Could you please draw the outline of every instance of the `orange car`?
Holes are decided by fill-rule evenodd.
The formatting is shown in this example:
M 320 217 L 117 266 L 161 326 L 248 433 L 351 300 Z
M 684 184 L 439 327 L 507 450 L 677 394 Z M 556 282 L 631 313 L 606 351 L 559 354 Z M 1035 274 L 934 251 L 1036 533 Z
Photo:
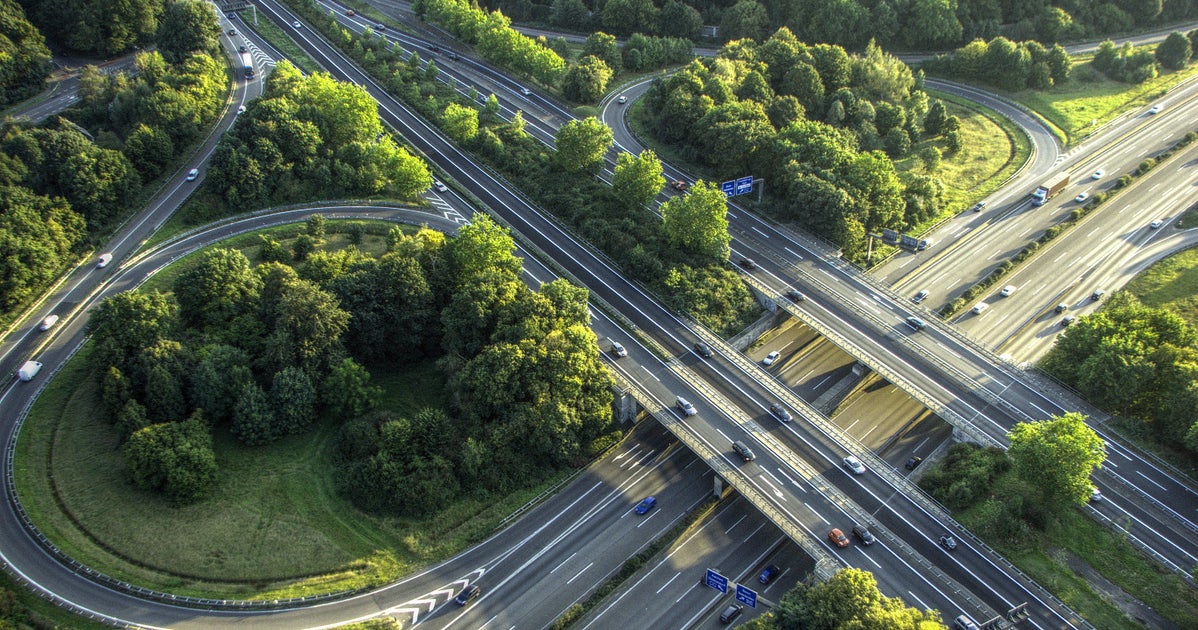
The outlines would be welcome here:
M 841 548 L 849 547 L 850 541 L 840 529 L 834 528 L 829 532 L 828 536 L 832 543 Z

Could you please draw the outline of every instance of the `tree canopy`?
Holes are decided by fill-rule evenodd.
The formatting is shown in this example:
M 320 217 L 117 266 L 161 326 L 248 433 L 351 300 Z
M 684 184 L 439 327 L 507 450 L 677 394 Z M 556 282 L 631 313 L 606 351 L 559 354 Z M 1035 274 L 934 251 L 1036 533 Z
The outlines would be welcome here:
M 1049 420 L 1016 424 L 1009 434 L 1010 443 L 1009 453 L 1014 463 L 1014 469 L 1027 485 L 1039 491 L 1046 506 L 1064 502 L 1083 503 L 1089 499 L 1091 487 L 1090 477 L 1095 468 L 1100 467 L 1106 458 L 1104 441 L 1086 425 L 1082 414 L 1073 412 Z

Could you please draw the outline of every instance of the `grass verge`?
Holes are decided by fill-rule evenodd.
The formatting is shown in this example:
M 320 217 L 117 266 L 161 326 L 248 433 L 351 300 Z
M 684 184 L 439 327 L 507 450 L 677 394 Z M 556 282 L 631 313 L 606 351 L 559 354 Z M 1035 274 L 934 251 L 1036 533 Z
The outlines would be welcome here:
M 98 630 L 111 628 L 110 626 L 74 614 L 36 595 L 31 591 L 25 588 L 4 571 L 0 571 L 0 628 L 10 629 L 43 628 L 70 628 L 76 630 Z

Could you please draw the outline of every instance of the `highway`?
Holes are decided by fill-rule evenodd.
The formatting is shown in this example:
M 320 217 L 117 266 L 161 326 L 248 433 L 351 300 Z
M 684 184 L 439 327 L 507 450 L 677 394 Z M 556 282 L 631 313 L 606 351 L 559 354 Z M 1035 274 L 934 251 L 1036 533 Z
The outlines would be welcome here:
M 645 404 L 669 407 L 674 393 L 687 393 L 700 405 L 700 416 L 679 429 L 710 450 L 702 456 L 728 475 L 741 491 L 766 497 L 769 508 L 786 515 L 791 525 L 823 545 L 823 553 L 842 559 L 823 541 L 829 516 L 847 520 L 857 517 L 856 509 L 879 510 L 880 535 L 884 544 L 872 550 L 867 559 L 852 555 L 850 563 L 866 560 L 876 563 L 880 582 L 886 592 L 905 595 L 911 603 L 942 609 L 949 618 L 959 609 L 981 618 L 1024 601 L 1031 601 L 1034 625 L 1054 628 L 1071 622 L 1071 616 L 1051 602 L 1040 602 L 1035 590 L 1010 575 L 988 551 L 967 540 L 952 556 L 939 550 L 933 539 L 950 526 L 896 492 L 895 482 L 888 476 L 869 474 L 859 477 L 848 475 L 837 464 L 846 451 L 843 437 L 825 434 L 801 421 L 787 425 L 787 448 L 775 449 L 774 439 L 757 424 L 738 415 L 737 409 L 761 408 L 761 400 L 790 397 L 758 369 L 721 348 L 714 359 L 706 362 L 689 351 L 702 334 L 670 315 L 585 248 L 579 246 L 562 231 L 442 139 L 439 134 L 401 108 L 324 43 L 304 29 L 294 34 L 308 52 L 338 76 L 365 84 L 380 102 L 380 113 L 469 192 L 487 204 L 566 271 L 592 290 L 594 295 L 639 327 L 640 333 L 676 358 L 662 364 L 647 348 L 638 348 L 637 365 L 623 375 L 646 389 Z M 741 434 L 754 442 L 759 458 L 743 466 L 729 460 L 728 442 Z M 964 604 L 937 586 L 958 581 L 979 598 Z M 842 313 L 814 303 L 832 292 L 821 287 L 816 299 L 801 305 L 801 313 Z M 293 18 L 268 2 L 260 7 L 286 30 Z M 947 575 L 942 580 L 920 558 L 932 558 Z M 658 416 L 671 421 L 669 409 L 658 409 Z M 342 604 L 328 604 L 321 611 L 341 610 Z M 695 385 L 704 387 L 701 396 L 690 392 Z M 555 600 L 537 611 L 565 603 Z M 786 399 L 798 410 L 802 401 Z M 476 602 L 481 609 L 485 596 Z

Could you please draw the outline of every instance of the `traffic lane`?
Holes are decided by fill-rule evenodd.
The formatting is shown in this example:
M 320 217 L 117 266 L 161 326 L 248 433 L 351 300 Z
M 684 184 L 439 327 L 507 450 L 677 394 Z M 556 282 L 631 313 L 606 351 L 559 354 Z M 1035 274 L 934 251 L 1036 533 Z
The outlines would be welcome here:
M 799 567 L 814 568 L 814 563 L 747 501 L 733 494 L 706 519 L 692 528 L 683 539 L 632 577 L 580 624 L 579 628 L 689 627 L 686 620 L 705 611 L 720 594 L 703 583 L 707 569 L 716 570 L 733 582 L 741 581 L 764 597 L 766 592 L 777 595 L 774 602 L 804 574 L 798 571 Z M 769 560 L 787 568 L 787 572 L 767 588 L 757 581 L 758 567 Z M 782 548 L 789 552 L 790 558 L 783 558 Z
M 854 399 L 833 417 L 833 421 L 856 440 L 879 456 L 888 451 L 897 451 L 896 460 L 889 462 L 899 469 L 908 457 L 922 453 L 926 454 L 942 441 L 951 437 L 951 427 L 945 423 L 902 390 L 885 381 L 878 379 L 871 372 L 869 384 L 859 388 Z M 929 447 L 919 442 L 932 441 Z M 895 445 L 902 443 L 902 448 L 894 449 Z M 933 441 L 933 436 L 940 438 Z

